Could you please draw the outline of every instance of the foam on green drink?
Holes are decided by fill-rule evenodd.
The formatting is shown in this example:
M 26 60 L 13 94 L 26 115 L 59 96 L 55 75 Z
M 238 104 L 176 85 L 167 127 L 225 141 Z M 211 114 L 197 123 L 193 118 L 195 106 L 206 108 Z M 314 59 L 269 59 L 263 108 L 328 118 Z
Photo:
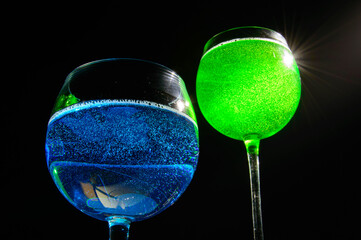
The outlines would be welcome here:
M 260 38 L 243 38 L 221 43 L 208 51 L 203 55 L 198 70 L 196 87 L 198 103 L 203 114 L 209 123 L 220 132 L 229 137 L 241 140 L 247 140 L 247 138 L 266 138 L 280 131 L 291 119 L 297 108 L 301 92 L 300 76 L 297 65 L 288 47 L 276 41 Z

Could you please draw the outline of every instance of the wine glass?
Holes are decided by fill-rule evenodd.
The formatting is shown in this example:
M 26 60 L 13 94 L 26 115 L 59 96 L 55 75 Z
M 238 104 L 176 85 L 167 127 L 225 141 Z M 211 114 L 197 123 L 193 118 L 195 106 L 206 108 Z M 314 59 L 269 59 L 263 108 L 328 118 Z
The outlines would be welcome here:
M 201 111 L 206 119 L 216 130 L 229 137 L 244 141 L 247 151 L 249 167 L 251 188 L 253 227 L 254 240 L 263 240 L 259 168 L 259 146 L 260 140 L 271 136 L 278 132 L 290 121 L 296 110 L 300 99 L 301 89 L 300 74 L 295 60 L 283 36 L 272 30 L 259 27 L 241 27 L 225 31 L 214 36 L 206 43 L 203 55 L 198 68 L 196 84 L 196 91 L 198 103 Z
M 147 219 L 163 211 L 175 202 L 185 190 L 192 179 L 198 160 L 198 129 L 195 114 L 183 80 L 171 69 L 149 61 L 117 58 L 101 60 L 88 63 L 77 68 L 69 74 L 56 100 L 52 115 L 49 121 L 46 139 L 46 154 L 49 171 L 58 189 L 71 204 L 84 213 L 97 219 L 109 221 L 110 239 L 127 239 L 131 222 Z

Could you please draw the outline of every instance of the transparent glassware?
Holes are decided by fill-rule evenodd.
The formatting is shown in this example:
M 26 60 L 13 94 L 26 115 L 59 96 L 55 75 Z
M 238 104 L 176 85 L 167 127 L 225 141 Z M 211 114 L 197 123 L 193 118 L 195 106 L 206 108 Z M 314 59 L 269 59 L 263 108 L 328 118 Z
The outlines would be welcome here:
M 49 171 L 58 189 L 71 204 L 84 213 L 99 220 L 108 221 L 110 239 L 127 239 L 130 222 L 145 220 L 163 211 L 175 202 L 185 190 L 191 181 L 198 161 L 198 129 L 195 114 L 183 80 L 171 69 L 152 62 L 142 60 L 117 58 L 96 61 L 85 64 L 77 68 L 69 74 L 56 100 L 48 126 L 46 141 L 46 155 Z
M 241 27 L 225 31 L 214 36 L 206 43 L 203 55 L 198 68 L 196 86 L 197 99 L 201 111 L 205 118 L 216 130 L 229 137 L 244 141 L 248 156 L 252 203 L 253 228 L 254 240 L 260 240 L 264 238 L 262 220 L 259 166 L 259 140 L 272 136 L 282 129 L 290 121 L 296 110 L 301 96 L 301 84 L 299 71 L 295 60 L 283 36 L 275 31 L 266 28 L 256 27 Z

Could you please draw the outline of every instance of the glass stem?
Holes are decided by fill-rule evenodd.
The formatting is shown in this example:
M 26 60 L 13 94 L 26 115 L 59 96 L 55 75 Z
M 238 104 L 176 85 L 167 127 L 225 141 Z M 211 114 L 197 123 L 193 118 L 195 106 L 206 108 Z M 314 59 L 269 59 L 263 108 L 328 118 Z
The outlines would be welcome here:
M 253 232 L 254 240 L 264 240 L 263 229 L 262 217 L 261 202 L 260 182 L 259 161 L 259 143 L 260 143 L 259 139 L 252 139 L 250 140 L 245 140 L 245 144 L 246 146 L 248 159 L 250 179 L 251 190 L 252 208 L 253 228 Z
M 129 233 L 130 221 L 127 219 L 115 216 L 113 216 L 108 218 L 109 228 L 109 240 L 127 240 L 129 236 Z

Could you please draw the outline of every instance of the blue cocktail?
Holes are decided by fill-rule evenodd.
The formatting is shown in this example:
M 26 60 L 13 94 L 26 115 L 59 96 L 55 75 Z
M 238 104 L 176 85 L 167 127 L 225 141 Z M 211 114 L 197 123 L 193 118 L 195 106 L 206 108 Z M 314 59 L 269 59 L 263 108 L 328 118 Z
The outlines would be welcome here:
M 77 89 L 78 93 L 67 91 L 71 86 L 75 87 L 90 73 L 87 69 L 77 69 L 71 77 L 73 81 L 67 80 L 55 106 L 55 112 L 49 121 L 46 142 L 46 153 L 49 170 L 58 188 L 69 202 L 84 213 L 101 220 L 109 221 L 110 227 L 118 225 L 123 226 L 123 232 L 129 228 L 129 222 L 143 220 L 159 213 L 174 203 L 185 190 L 192 179 L 196 167 L 198 156 L 198 130 L 192 107 L 183 82 L 178 76 L 163 67 L 163 78 L 157 77 L 151 69 L 144 80 L 149 83 L 147 96 L 130 99 L 123 99 L 121 92 L 126 88 L 130 88 L 134 91 L 131 85 L 121 87 L 119 91 L 119 99 L 115 99 L 114 80 L 110 81 L 111 93 L 100 93 L 105 99 L 101 99 L 95 94 L 87 94 L 92 91 L 97 92 L 92 87 L 91 79 L 86 87 L 90 90 Z M 123 74 L 127 74 L 125 70 L 119 71 L 125 65 L 134 63 L 138 69 L 142 66 L 150 67 L 152 63 L 135 60 L 122 60 L 118 59 L 100 62 L 100 70 L 109 73 L 108 65 L 119 66 L 111 71 Z M 97 66 L 97 62 L 86 66 L 92 70 Z M 165 96 L 149 94 L 156 90 Z M 134 74 L 136 81 L 140 81 L 141 76 Z M 143 91 L 142 87 L 138 87 L 134 92 Z M 91 95 L 95 95 L 94 100 L 86 99 Z M 161 69 L 159 65 L 155 65 L 157 70 Z

